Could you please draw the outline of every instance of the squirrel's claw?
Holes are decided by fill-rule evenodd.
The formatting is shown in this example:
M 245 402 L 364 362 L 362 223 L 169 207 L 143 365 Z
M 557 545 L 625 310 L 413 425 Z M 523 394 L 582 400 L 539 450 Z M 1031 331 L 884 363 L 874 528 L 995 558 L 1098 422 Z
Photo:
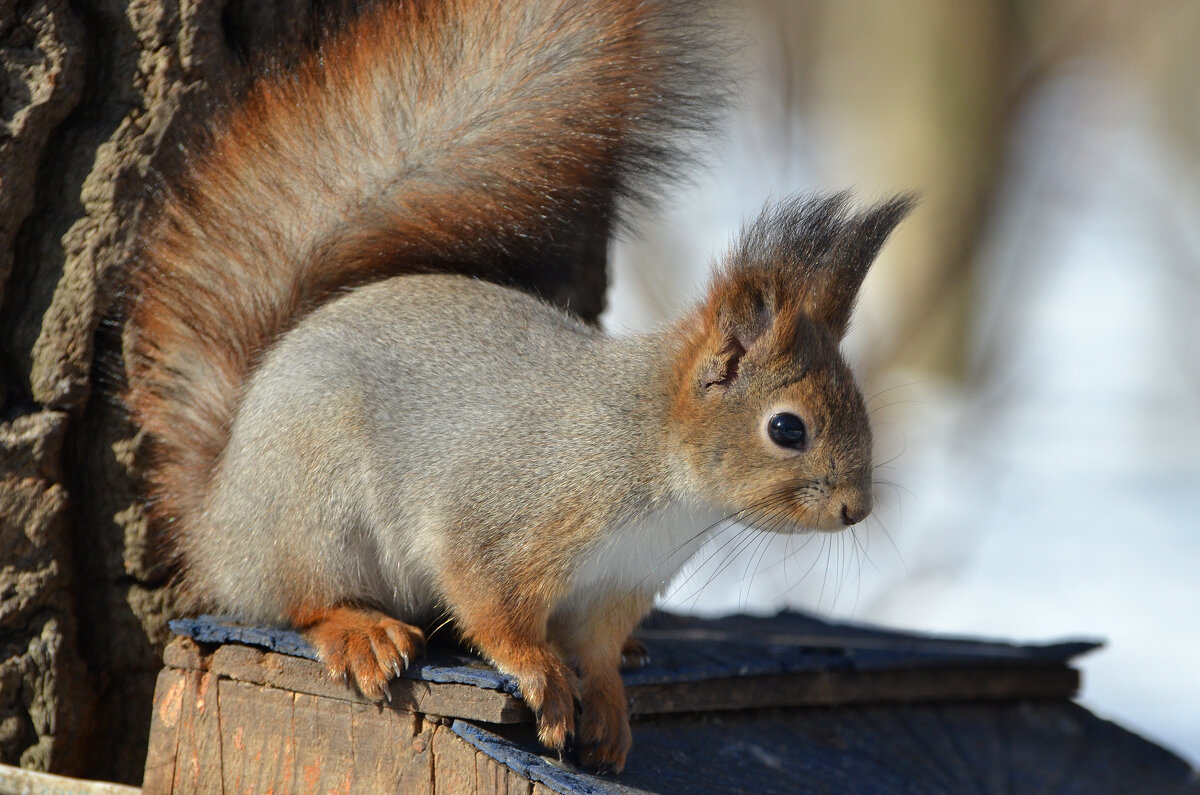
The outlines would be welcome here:
M 620 665 L 623 670 L 631 670 L 640 668 L 646 665 L 651 659 L 647 650 L 641 642 L 631 636 L 625 640 L 621 650 L 621 658 Z
M 537 672 L 517 677 L 522 697 L 535 715 L 539 740 L 543 746 L 561 757 L 574 745 L 578 709 L 581 704 L 578 683 L 571 672 L 558 662 L 548 666 Z
M 341 676 L 348 686 L 351 679 L 364 696 L 376 702 L 391 702 L 389 680 L 400 675 L 412 656 L 423 650 L 424 638 L 420 630 L 389 617 L 380 612 L 361 608 L 341 607 L 319 611 L 315 620 L 301 627 L 304 635 L 317 649 L 318 655 L 334 678 Z

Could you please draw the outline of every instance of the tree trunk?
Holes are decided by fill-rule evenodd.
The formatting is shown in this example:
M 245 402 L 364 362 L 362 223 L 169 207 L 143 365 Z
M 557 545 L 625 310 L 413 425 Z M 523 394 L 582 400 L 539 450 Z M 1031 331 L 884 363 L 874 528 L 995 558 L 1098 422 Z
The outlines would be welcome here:
M 0 119 L 0 474 L 0 762 L 63 773 L 133 782 L 141 779 L 152 692 L 172 603 L 166 570 L 157 563 L 135 487 L 140 470 L 139 441 L 119 407 L 120 349 L 117 323 L 111 316 L 140 218 L 152 197 L 155 175 L 187 125 L 187 113 L 237 72 L 244 56 L 274 42 L 297 46 L 311 31 L 315 3 L 305 0 L 0 0 Z

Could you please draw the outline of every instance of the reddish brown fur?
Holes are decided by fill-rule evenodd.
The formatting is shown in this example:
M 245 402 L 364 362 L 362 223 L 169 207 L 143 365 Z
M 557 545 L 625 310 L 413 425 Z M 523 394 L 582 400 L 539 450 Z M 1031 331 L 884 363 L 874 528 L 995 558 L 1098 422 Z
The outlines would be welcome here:
M 617 197 L 641 193 L 639 181 L 677 166 L 671 134 L 704 126 L 703 87 L 689 94 L 685 43 L 671 38 L 686 9 L 663 2 L 547 0 L 548 15 L 539 29 L 546 41 L 520 42 L 522 10 L 500 0 L 445 0 L 439 3 L 380 3 L 290 72 L 253 84 L 242 102 L 210 131 L 208 150 L 191 161 L 187 178 L 175 185 L 145 239 L 143 261 L 133 278 L 137 297 L 130 313 L 127 406 L 154 443 L 156 463 L 151 475 L 152 511 L 186 556 L 186 537 L 201 512 L 211 473 L 227 442 L 242 386 L 264 350 L 303 315 L 341 289 L 400 273 L 428 270 L 460 272 L 527 287 L 553 298 L 558 283 L 580 267 L 575 228 L 611 229 Z M 382 191 L 292 251 L 294 230 L 278 227 L 276 205 L 322 197 L 322 162 L 296 162 L 329 124 L 352 125 L 357 112 L 375 113 L 381 62 L 408 65 L 393 71 L 408 83 L 394 88 L 401 111 L 418 120 L 442 110 L 440 103 L 468 101 L 454 94 L 456 73 L 473 74 L 473 57 L 485 68 L 498 43 L 529 59 L 527 74 L 512 85 L 498 85 L 483 99 L 491 117 L 460 109 L 463 125 L 443 132 L 435 151 L 396 152 L 398 170 Z
M 554 643 L 567 659 L 575 661 L 580 672 L 582 701 L 585 706 L 578 730 L 578 750 L 580 762 L 587 767 L 607 772 L 620 772 L 632 742 L 624 686 L 620 676 L 623 654 L 632 643 L 644 658 L 645 649 L 628 635 L 653 605 L 653 599 L 644 593 L 620 593 L 595 602 L 587 614 L 551 623 L 550 632 Z
M 789 523 L 796 526 L 841 528 L 840 516 L 810 511 L 805 495 L 807 486 L 844 494 L 846 507 L 855 513 L 867 511 L 864 495 L 869 494 L 871 436 L 862 397 L 838 349 L 862 280 L 888 234 L 913 205 L 912 197 L 900 197 L 858 214 L 851 213 L 847 194 L 820 199 L 796 198 L 766 212 L 748 228 L 714 281 L 701 308 L 684 320 L 679 330 L 684 341 L 671 375 L 672 423 L 697 460 L 696 471 L 709 473 L 705 488 L 735 506 L 773 505 L 767 514 L 742 516 L 746 522 Z M 765 463 L 757 452 L 760 441 L 753 433 L 731 437 L 728 427 L 755 428 L 773 401 L 804 408 L 815 439 L 827 446 L 815 466 L 787 468 Z M 822 472 L 834 459 L 841 461 L 842 472 Z M 836 435 L 821 439 L 822 424 L 838 429 Z
M 351 606 L 332 607 L 297 607 L 291 612 L 290 621 L 316 649 L 331 675 L 353 682 L 363 694 L 376 700 L 388 699 L 388 682 L 424 650 L 424 636 L 420 629 L 396 620 L 378 611 Z

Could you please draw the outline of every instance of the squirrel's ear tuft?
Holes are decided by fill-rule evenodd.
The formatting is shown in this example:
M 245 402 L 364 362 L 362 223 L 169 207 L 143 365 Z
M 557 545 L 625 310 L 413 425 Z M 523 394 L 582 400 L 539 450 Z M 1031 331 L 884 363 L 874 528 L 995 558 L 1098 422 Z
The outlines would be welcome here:
M 813 321 L 825 326 L 837 338 L 844 336 L 862 282 L 883 244 L 897 224 L 910 212 L 916 201 L 913 195 L 902 195 L 870 208 L 856 212 L 852 208 L 849 194 L 844 192 L 828 196 L 792 198 L 766 210 L 744 231 L 727 264 L 726 275 L 769 273 L 787 294 L 779 297 L 782 303 L 800 302 L 798 308 Z

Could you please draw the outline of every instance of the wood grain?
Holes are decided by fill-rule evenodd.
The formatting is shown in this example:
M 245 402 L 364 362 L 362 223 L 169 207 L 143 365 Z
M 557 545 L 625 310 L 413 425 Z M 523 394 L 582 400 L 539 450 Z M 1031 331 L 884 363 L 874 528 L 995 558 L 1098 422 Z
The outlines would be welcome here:
M 347 795 L 357 787 L 354 760 L 355 743 L 351 705 L 343 701 L 323 698 L 297 692 L 293 697 L 291 739 L 294 749 L 293 778 L 300 792 L 342 793 Z M 370 745 L 377 743 L 386 747 L 387 736 L 371 739 Z M 261 693 L 269 689 L 237 682 L 240 687 L 253 688 Z
M 218 684 L 221 768 L 221 780 L 224 792 L 241 792 L 292 791 L 297 780 L 293 720 L 294 695 L 277 689 L 259 687 L 245 683 L 222 679 Z
M 350 703 L 353 768 L 356 791 L 409 793 L 420 795 L 433 793 L 433 758 L 431 743 L 433 726 L 412 713 L 365 704 Z
M 171 789 L 172 793 L 209 793 L 222 791 L 222 753 L 219 720 L 218 676 L 198 671 L 187 671 L 185 675 L 185 684 L 182 697 L 180 724 L 178 730 L 178 747 L 174 778 Z
M 476 790 L 479 795 L 530 795 L 532 788 L 532 782 L 516 773 L 505 765 L 477 750 L 475 754 L 476 770 Z M 465 746 L 465 741 L 458 738 Z
M 439 724 L 433 734 L 433 743 L 435 794 L 440 795 L 457 795 L 461 793 L 473 793 L 477 791 L 476 782 L 476 750 L 452 732 L 449 726 Z
M 180 727 L 184 719 L 183 710 L 185 690 L 188 684 L 187 672 L 166 666 L 158 675 L 151 715 L 151 724 L 142 787 L 147 795 L 170 792 L 175 774 Z

